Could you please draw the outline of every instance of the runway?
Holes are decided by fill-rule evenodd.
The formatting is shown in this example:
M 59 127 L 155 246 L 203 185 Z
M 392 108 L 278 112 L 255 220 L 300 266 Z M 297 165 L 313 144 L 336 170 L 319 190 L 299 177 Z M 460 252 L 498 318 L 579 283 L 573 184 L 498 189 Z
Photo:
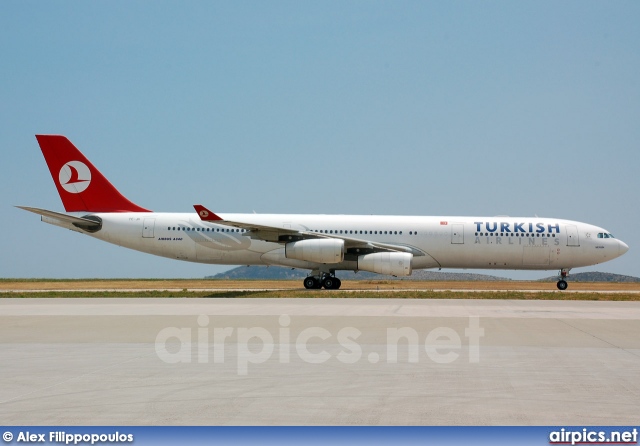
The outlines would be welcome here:
M 6 425 L 294 425 L 301 424 L 340 425 L 635 425 L 640 404 L 640 302 L 382 299 L 44 299 L 2 299 L 0 300 L 0 417 Z
M 31 289 L 18 289 L 4 290 L 1 292 L 14 293 L 41 293 L 49 291 L 73 293 L 90 293 L 94 292 L 113 293 L 121 293 L 126 295 L 126 293 L 155 292 L 159 291 L 177 293 L 185 292 L 190 293 L 217 293 L 233 291 L 238 292 L 253 292 L 290 291 L 290 289 L 282 288 L 236 288 L 232 289 L 226 288 L 170 288 L 159 290 L 156 288 L 99 288 L 97 289 L 71 289 L 53 290 Z M 495 288 L 484 289 L 464 288 L 449 289 L 447 288 L 439 289 L 419 288 L 401 288 L 393 289 L 383 288 L 382 291 L 396 293 L 435 292 L 447 293 L 453 291 L 463 293 L 494 293 L 519 291 L 529 293 L 544 293 L 553 292 L 565 294 L 575 293 L 576 294 L 640 294 L 640 289 L 630 290 L 597 290 L 581 289 L 560 291 L 545 289 L 526 289 L 526 290 Z M 341 289 L 332 291 L 344 294 L 353 293 L 369 293 L 373 291 L 372 289 Z

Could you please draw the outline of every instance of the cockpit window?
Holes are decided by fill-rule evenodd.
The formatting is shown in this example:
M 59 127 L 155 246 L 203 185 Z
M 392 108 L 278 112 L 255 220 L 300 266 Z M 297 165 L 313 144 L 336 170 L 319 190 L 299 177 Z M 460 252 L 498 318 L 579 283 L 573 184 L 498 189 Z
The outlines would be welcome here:
M 615 238 L 612 234 L 608 233 L 598 233 L 597 236 L 597 238 Z

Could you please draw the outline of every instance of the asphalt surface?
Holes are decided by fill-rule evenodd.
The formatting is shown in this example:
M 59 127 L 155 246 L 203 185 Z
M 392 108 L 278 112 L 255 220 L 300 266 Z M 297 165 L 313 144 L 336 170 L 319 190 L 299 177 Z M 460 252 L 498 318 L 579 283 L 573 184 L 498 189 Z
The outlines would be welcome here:
M 294 425 L 299 424 L 346 425 L 635 425 L 640 407 L 640 302 L 366 299 L 33 299 L 0 299 L 0 417 L 6 425 Z

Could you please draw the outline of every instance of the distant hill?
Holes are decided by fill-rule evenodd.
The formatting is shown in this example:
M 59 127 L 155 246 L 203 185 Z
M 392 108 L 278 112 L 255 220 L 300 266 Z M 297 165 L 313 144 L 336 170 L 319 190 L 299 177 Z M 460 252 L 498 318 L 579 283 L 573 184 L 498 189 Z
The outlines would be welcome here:
M 629 283 L 640 282 L 640 278 L 632 276 L 600 272 L 582 272 L 582 273 L 569 274 L 568 280 L 572 282 L 612 282 Z M 538 281 L 547 282 L 554 282 L 558 280 L 558 276 L 556 275 L 551 277 L 541 279 Z
M 287 280 L 302 279 L 307 276 L 306 272 L 302 270 L 273 266 L 240 266 L 219 274 L 204 277 L 207 279 L 251 279 L 274 280 Z
M 453 273 L 422 270 L 418 270 L 413 272 L 412 276 L 400 278 L 361 271 L 357 273 L 350 271 L 340 271 L 337 275 L 344 280 L 369 280 L 373 279 L 388 280 L 409 280 L 432 281 L 502 281 L 510 279 L 487 275 L 466 273 Z M 208 279 L 251 279 L 274 280 L 300 280 L 307 276 L 308 272 L 304 270 L 273 266 L 268 267 L 262 266 L 241 266 L 213 276 L 207 276 Z
M 512 279 L 481 274 L 444 272 L 425 270 L 416 270 L 411 276 L 398 278 L 363 271 L 356 273 L 349 271 L 339 271 L 338 276 L 344 280 L 370 280 L 374 279 L 385 280 L 407 280 L 430 281 L 508 281 Z M 269 280 L 300 280 L 307 276 L 308 272 L 304 270 L 273 266 L 240 266 L 225 272 L 205 277 L 209 279 L 246 279 Z M 629 276 L 609 273 L 595 272 L 584 272 L 580 273 L 570 274 L 569 280 L 573 282 L 640 282 L 640 278 Z M 549 282 L 556 282 L 559 276 L 555 275 L 538 281 Z

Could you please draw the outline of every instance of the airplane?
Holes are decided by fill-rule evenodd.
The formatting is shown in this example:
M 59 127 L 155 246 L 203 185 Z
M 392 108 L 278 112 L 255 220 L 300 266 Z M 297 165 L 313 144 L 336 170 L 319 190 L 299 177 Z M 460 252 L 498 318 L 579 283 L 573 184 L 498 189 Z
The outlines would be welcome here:
M 173 213 L 153 212 L 135 204 L 122 195 L 84 155 L 63 135 L 35 135 L 39 144 L 65 209 L 66 213 L 25 206 L 17 207 L 40 215 L 43 222 L 69 229 L 114 244 L 150 254 L 191 262 L 228 265 L 271 265 L 310 270 L 302 285 L 308 289 L 339 289 L 342 283 L 335 273 L 342 270 L 367 271 L 385 275 L 410 276 L 413 270 L 441 268 L 519 270 L 559 270 L 558 290 L 565 290 L 568 286 L 566 279 L 571 268 L 590 266 L 614 259 L 626 253 L 629 247 L 606 230 L 590 224 L 556 218 L 423 216 L 214 213 L 202 205 L 194 205 L 194 213 Z

